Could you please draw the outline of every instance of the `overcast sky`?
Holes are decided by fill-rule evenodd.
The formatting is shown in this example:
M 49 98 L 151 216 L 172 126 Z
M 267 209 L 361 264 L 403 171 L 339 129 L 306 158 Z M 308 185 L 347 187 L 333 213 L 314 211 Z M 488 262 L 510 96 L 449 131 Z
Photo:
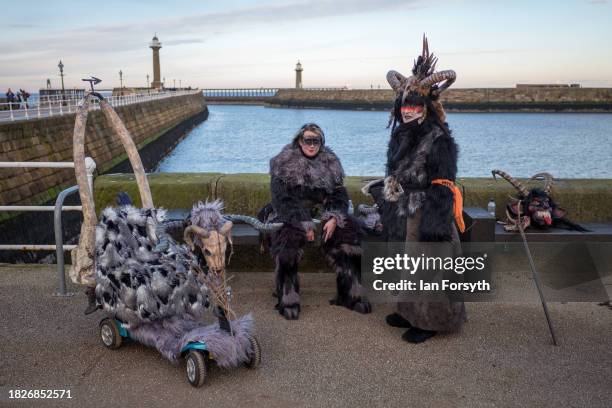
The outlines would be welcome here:
M 457 87 L 511 87 L 518 83 L 580 83 L 584 86 L 612 86 L 612 5 L 606 0 L 511 1 L 393 0 L 198 1 L 108 0 L 97 2 L 57 0 L 41 1 L 0 0 L 2 19 L 0 42 L 0 93 L 11 87 L 37 91 L 50 77 L 53 87 L 59 87 L 58 60 L 64 61 L 67 87 L 82 86 L 81 77 L 94 75 L 102 79 L 104 89 L 119 85 L 119 70 L 123 70 L 125 86 L 146 86 L 146 74 L 152 75 L 151 51 L 147 45 L 156 32 L 162 44 L 161 55 L 162 76 L 171 87 L 173 78 L 184 86 L 212 87 L 294 87 L 294 68 L 298 59 L 303 63 L 304 87 L 345 86 L 353 88 L 386 87 L 385 74 L 390 68 L 408 74 L 414 57 L 419 53 L 422 33 L 428 34 L 430 50 L 439 56 L 438 69 L 454 69 L 458 74 Z

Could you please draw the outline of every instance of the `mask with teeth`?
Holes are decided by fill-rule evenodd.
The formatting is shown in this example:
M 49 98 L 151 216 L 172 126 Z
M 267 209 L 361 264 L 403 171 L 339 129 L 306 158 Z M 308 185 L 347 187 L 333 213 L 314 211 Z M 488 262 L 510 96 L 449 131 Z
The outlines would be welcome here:
M 541 229 L 545 229 L 551 227 L 562 228 L 579 231 L 587 231 L 585 228 L 569 220 L 566 216 L 566 211 L 555 203 L 551 196 L 551 190 L 553 178 L 549 173 L 539 173 L 532 177 L 532 180 L 539 179 L 543 179 L 545 183 L 544 189 L 536 188 L 528 189 L 518 180 L 501 170 L 492 170 L 493 176 L 499 175 L 515 187 L 519 195 L 519 198 L 512 198 L 506 208 L 507 221 L 505 229 L 509 231 L 514 231 L 518 230 L 517 224 L 520 223 L 523 229 L 530 227 Z

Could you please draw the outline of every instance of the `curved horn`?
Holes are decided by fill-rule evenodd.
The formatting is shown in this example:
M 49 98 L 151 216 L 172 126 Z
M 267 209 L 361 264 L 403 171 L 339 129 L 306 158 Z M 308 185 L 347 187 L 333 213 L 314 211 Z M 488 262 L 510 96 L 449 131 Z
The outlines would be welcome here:
M 248 224 L 252 226 L 256 229 L 261 232 L 271 232 L 275 231 L 279 229 L 283 226 L 283 223 L 263 223 L 255 217 L 237 214 L 227 214 L 222 216 L 229 221 L 241 221 Z
M 397 92 L 403 88 L 403 84 L 405 83 L 407 78 L 397 71 L 391 70 L 387 73 L 386 79 L 393 90 Z
M 194 248 L 194 244 L 191 236 L 195 234 L 203 238 L 205 238 L 209 236 L 209 232 L 202 228 L 198 226 L 194 225 L 191 225 L 186 228 L 185 229 L 183 236 L 185 241 L 189 246 L 189 247 L 193 249 Z
M 225 236 L 226 235 L 231 232 L 231 230 L 233 226 L 233 222 L 231 221 L 226 221 L 222 226 L 220 230 L 220 233 Z
M 550 192 L 553 182 L 553 177 L 550 173 L 544 172 L 542 172 L 532 176 L 530 180 L 534 180 L 538 179 L 543 178 L 545 182 L 544 192 L 549 196 Z
M 419 85 L 423 87 L 428 87 L 440 82 L 445 81 L 435 92 L 438 94 L 442 92 L 448 88 L 451 84 L 455 82 L 456 78 L 456 73 L 452 70 L 445 70 L 443 71 L 435 72 L 422 80 Z
M 492 174 L 495 180 L 497 174 L 503 178 L 507 181 L 514 187 L 518 190 L 522 197 L 526 197 L 529 193 L 529 191 L 517 180 L 511 176 L 507 173 L 501 170 L 495 169 L 496 170 L 492 170 Z

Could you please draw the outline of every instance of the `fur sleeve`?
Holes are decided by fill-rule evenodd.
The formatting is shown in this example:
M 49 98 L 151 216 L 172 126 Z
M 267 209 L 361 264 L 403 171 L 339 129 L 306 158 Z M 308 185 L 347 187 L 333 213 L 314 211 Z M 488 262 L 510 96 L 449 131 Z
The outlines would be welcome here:
M 271 180 L 272 206 L 277 214 L 283 222 L 310 222 L 312 219 L 309 210 L 303 207 L 299 198 L 299 192 L 295 191 L 298 187 L 293 188 L 289 186 L 276 177 L 273 176 Z
M 453 195 L 450 189 L 442 185 L 430 185 L 426 191 L 426 195 L 422 210 L 422 217 L 420 225 L 420 240 L 427 242 L 449 241 L 452 239 Z M 439 178 L 455 181 L 457 170 L 457 147 L 452 137 L 445 134 L 434 141 L 426 162 L 426 169 L 430 181 Z
M 339 227 L 343 228 L 345 224 L 345 219 L 348 213 L 349 197 L 346 188 L 342 185 L 338 185 L 334 190 L 332 194 L 327 197 L 325 204 L 325 211 L 322 215 L 322 220 L 326 221 L 333 216 L 336 220 Z

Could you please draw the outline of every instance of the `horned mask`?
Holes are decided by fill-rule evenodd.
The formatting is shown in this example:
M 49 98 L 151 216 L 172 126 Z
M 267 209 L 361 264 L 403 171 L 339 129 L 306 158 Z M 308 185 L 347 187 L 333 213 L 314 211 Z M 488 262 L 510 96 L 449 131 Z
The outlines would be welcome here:
M 445 114 L 441 104 L 439 103 L 438 98 L 441 94 L 453 84 L 456 79 L 456 73 L 452 70 L 447 70 L 436 72 L 435 67 L 438 60 L 429 50 L 427 38 L 423 35 L 422 53 L 414 62 L 411 76 L 407 77 L 396 71 L 392 70 L 387 73 L 387 80 L 392 89 L 396 92 L 398 98 L 401 97 L 400 105 L 401 109 L 401 118 L 404 123 L 408 123 L 416 120 L 419 124 L 422 123 L 427 115 L 428 105 L 433 107 L 441 121 L 445 122 Z

